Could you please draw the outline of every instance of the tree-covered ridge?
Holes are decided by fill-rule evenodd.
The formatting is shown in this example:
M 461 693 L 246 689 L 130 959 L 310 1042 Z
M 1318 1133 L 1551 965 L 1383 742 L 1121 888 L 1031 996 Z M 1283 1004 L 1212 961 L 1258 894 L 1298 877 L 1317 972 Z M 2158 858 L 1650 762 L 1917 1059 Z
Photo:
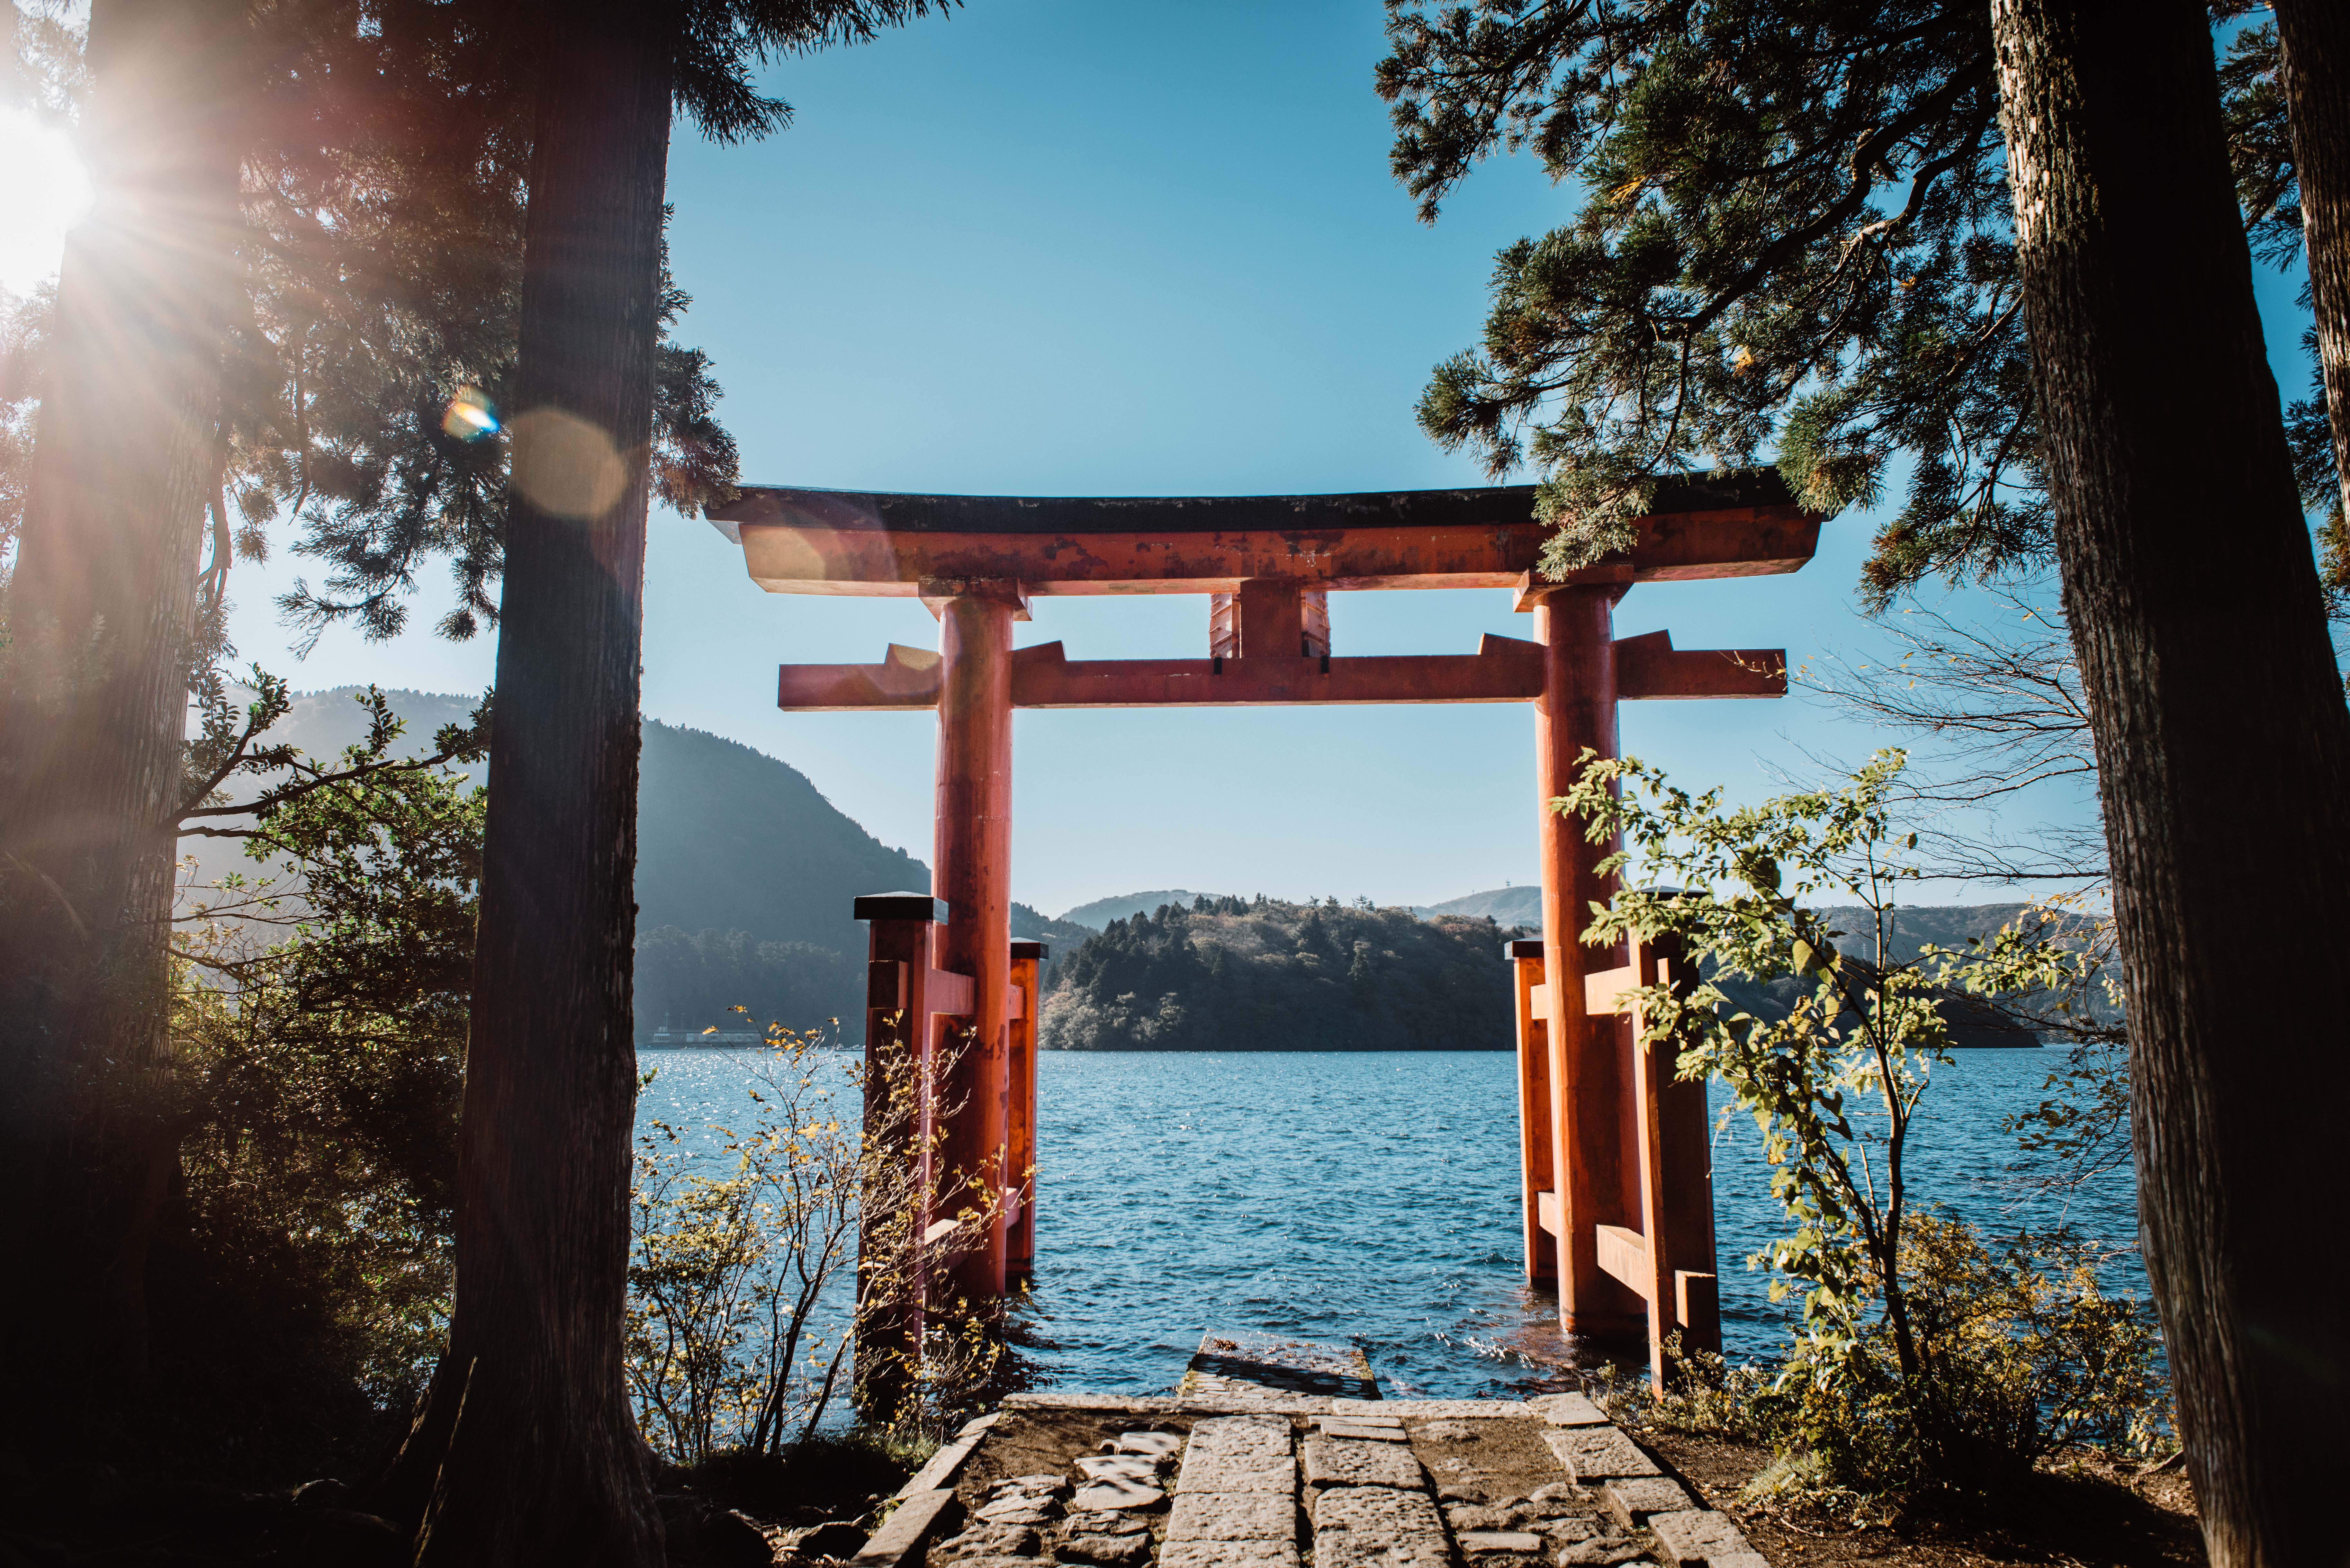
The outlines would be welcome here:
M 1060 961 L 1040 1011 L 1039 1048 L 1065 1050 L 1346 1050 L 1511 1049 L 1513 1044 L 1512 992 L 1501 943 L 1515 931 L 1486 919 L 1448 918 L 1424 921 L 1405 909 L 1269 900 L 1199 897 L 1189 909 L 1174 904 L 1112 924 Z
M 664 1025 L 680 1044 L 691 1044 L 706 1030 L 764 1032 L 773 1023 L 797 1032 L 820 1030 L 828 1037 L 839 1037 L 828 1021 L 845 1020 L 849 1044 L 861 1041 L 865 976 L 852 970 L 838 951 L 799 941 L 764 941 L 745 931 L 705 929 L 692 935 L 674 925 L 664 925 L 638 934 L 633 996 L 638 1040 L 641 1044 Z

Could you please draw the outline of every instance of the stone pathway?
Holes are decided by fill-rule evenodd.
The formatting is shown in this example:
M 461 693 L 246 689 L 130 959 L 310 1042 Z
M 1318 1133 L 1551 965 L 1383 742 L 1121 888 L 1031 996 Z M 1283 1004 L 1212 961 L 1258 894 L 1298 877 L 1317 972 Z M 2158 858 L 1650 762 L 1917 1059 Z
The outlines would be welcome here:
M 901 1493 L 897 1511 L 855 1562 L 863 1568 L 1528 1568 L 1650 1564 L 1677 1568 L 1768 1568 L 1727 1516 L 1706 1509 L 1579 1393 L 1526 1400 L 1393 1400 L 1295 1394 L 1273 1386 L 1211 1391 L 1187 1379 L 1187 1391 L 1167 1398 L 1040 1394 L 1013 1397 L 1002 1412 L 973 1424 Z

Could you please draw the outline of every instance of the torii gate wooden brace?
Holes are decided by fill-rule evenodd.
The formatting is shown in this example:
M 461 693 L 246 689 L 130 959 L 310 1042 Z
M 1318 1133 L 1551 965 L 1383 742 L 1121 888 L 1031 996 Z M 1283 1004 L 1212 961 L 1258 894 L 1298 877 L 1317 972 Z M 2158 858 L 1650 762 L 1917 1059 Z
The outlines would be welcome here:
M 1791 573 L 1812 557 L 1822 519 L 1797 507 L 1772 471 L 1744 471 L 1662 485 L 1630 549 L 1554 584 L 1534 571 L 1548 528 L 1534 520 L 1532 487 L 1284 497 L 1083 499 L 909 495 L 754 487 L 712 515 L 743 547 L 750 576 L 771 592 L 920 597 L 941 622 L 937 651 L 891 646 L 879 664 L 784 667 L 778 704 L 786 711 L 939 711 L 934 890 L 949 919 L 922 918 L 920 962 L 901 920 L 874 919 L 875 1008 L 905 1006 L 901 977 L 920 971 L 947 991 L 971 981 L 951 1012 L 983 1023 L 946 1094 L 962 1106 L 942 1143 L 945 1161 L 999 1183 L 1008 1216 L 957 1271 L 965 1291 L 1000 1291 L 1033 1246 L 1033 1077 L 1034 979 L 1015 997 L 1009 922 L 1011 714 L 1015 708 L 1505 701 L 1534 703 L 1544 938 L 1515 945 L 1528 1278 L 1557 1282 L 1563 1330 L 1586 1336 L 1648 1336 L 1653 1351 L 1676 1328 L 1692 1346 L 1719 1345 L 1702 1089 L 1670 1087 L 1670 1064 L 1647 1062 L 1613 1002 L 1630 975 L 1656 975 L 1656 955 L 1588 950 L 1576 940 L 1589 906 L 1613 890 L 1590 867 L 1603 853 L 1546 807 L 1566 790 L 1584 748 L 1615 756 L 1619 699 L 1772 698 L 1785 692 L 1783 650 L 1675 650 L 1665 632 L 1617 641 L 1612 607 L 1636 583 Z M 1356 659 L 1331 654 L 1326 595 L 1337 590 L 1506 587 L 1534 618 L 1532 641 L 1487 636 L 1475 654 Z M 1208 658 L 1187 660 L 1071 661 L 1057 642 L 1014 650 L 1011 624 L 1049 595 L 1210 595 Z M 925 1051 L 936 1038 L 926 1021 L 903 1044 Z

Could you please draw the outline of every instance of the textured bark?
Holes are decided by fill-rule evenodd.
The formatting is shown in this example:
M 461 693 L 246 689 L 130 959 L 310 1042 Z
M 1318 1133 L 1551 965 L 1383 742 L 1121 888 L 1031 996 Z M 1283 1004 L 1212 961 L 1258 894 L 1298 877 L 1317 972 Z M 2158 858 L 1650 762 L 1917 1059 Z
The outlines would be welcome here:
M 2188 0 L 1994 0 L 2002 105 L 2064 603 L 2091 710 L 2119 935 L 2131 992 L 2133 1110 L 2143 1239 L 2175 1376 L 2180 1419 L 2212 1563 L 2226 1565 L 2330 1563 L 2341 1549 L 2333 1491 L 2349 1458 L 2341 1415 L 2350 1341 L 2350 1263 L 2330 1230 L 2350 1200 L 2332 1094 L 2343 1043 L 2343 890 L 2350 879 L 2342 810 L 2350 779 L 2350 722 L 2334 674 L 2307 535 L 2297 503 L 2225 156 L 2207 18 Z
M 472 1030 L 463 1114 L 454 1305 L 449 1350 L 391 1479 L 391 1506 L 421 1511 L 418 1563 L 611 1565 L 658 1564 L 663 1543 L 622 1368 L 634 1073 L 630 1005 L 642 582 L 662 205 L 671 97 L 666 7 L 630 0 L 567 6 L 543 43 L 523 283 L 513 506 L 508 525 Z
M 2338 0 L 2276 0 L 2280 80 L 2286 100 L 2303 219 L 2304 247 L 2321 367 L 2345 517 L 2350 517 L 2350 6 Z
M 96 0 L 88 35 L 93 86 L 82 132 L 97 202 L 68 240 L 23 532 L 0 634 L 0 1171 L 11 1191 L 0 1251 L 42 1287 L 5 1293 L 5 1376 L 17 1394 L 78 1386 L 91 1376 L 135 1376 L 144 1361 L 147 1240 L 178 1170 L 164 1075 L 168 935 L 190 642 L 205 499 L 213 490 L 220 350 L 233 290 L 237 159 L 232 85 L 243 33 L 238 6 L 213 0 Z

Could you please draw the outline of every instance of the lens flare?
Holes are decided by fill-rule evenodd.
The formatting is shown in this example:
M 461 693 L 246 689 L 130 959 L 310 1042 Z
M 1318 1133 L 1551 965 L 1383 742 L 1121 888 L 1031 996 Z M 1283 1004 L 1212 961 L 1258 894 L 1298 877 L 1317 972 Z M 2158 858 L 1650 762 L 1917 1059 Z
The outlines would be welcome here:
M 68 132 L 21 110 L 0 115 L 0 288 L 21 296 L 57 271 L 66 232 L 86 213 L 92 199 L 87 173 Z
M 461 440 L 474 440 L 494 432 L 500 428 L 500 421 L 494 404 L 477 388 L 462 386 L 447 406 L 442 421 L 443 433 Z
M 620 500 L 629 483 L 629 467 L 610 438 L 598 425 L 563 410 L 541 407 L 522 413 L 512 425 L 511 483 L 533 505 L 556 515 L 583 522 L 600 517 Z

